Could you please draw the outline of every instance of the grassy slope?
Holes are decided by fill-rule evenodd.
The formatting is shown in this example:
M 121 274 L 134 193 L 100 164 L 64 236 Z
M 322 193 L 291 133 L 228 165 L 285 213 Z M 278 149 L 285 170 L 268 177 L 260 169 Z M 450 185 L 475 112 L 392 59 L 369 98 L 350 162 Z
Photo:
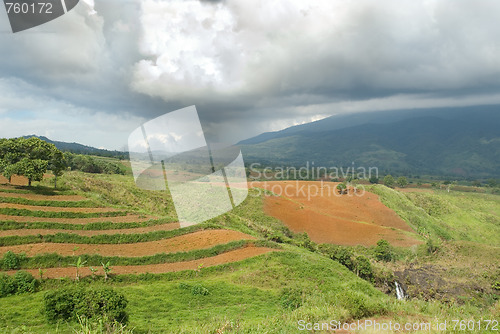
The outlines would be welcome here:
M 402 302 L 377 290 L 369 283 L 359 278 L 340 264 L 321 255 L 293 245 L 300 244 L 300 240 L 278 221 L 262 213 L 262 198 L 250 196 L 241 206 L 209 223 L 238 230 L 259 237 L 278 236 L 293 243 L 284 245 L 284 251 L 264 255 L 236 263 L 194 271 L 166 274 L 116 277 L 110 284 L 122 291 L 129 300 L 130 326 L 138 333 L 154 332 L 161 333 L 214 333 L 218 330 L 237 333 L 297 333 L 297 320 L 304 319 L 311 322 L 336 319 L 344 321 L 369 317 L 404 322 L 441 320 L 448 319 L 485 319 L 500 316 L 499 304 L 485 307 L 467 303 L 462 305 L 414 300 Z M 168 194 L 135 189 L 127 177 L 69 173 L 63 177 L 61 184 L 76 193 L 84 192 L 88 196 L 104 205 L 140 209 L 145 213 L 166 216 L 173 216 L 171 201 Z M 0 332 L 9 332 L 13 328 L 20 329 L 22 325 L 28 326 L 28 332 L 43 333 L 56 331 L 55 325 L 47 325 L 41 313 L 43 291 L 30 295 L 22 295 L 0 298 Z M 406 220 L 422 232 L 440 235 L 447 232 L 450 238 L 460 237 L 460 233 L 447 230 L 446 222 L 442 222 L 414 204 L 407 196 L 380 187 L 376 187 L 383 200 Z M 283 308 L 280 301 L 280 294 L 285 287 L 290 287 L 300 292 L 303 305 L 295 311 Z M 187 289 L 181 287 L 181 283 L 191 286 L 200 284 L 209 290 L 210 294 L 206 296 L 194 295 Z M 76 324 L 60 324 L 57 329 L 60 333 L 71 333 Z M 64 280 L 46 282 L 46 288 L 73 283 Z M 482 203 L 482 211 L 491 210 L 491 205 Z M 485 253 L 472 247 L 479 252 L 478 257 Z M 92 284 L 105 284 L 100 281 Z

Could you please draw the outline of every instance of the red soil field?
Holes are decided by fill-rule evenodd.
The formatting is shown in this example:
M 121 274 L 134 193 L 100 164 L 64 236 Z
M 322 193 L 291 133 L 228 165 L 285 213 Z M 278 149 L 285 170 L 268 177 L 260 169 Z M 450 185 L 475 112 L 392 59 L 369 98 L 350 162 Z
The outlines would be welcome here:
M 28 256 L 47 253 L 56 253 L 64 256 L 88 254 L 97 254 L 105 256 L 139 257 L 163 253 L 186 251 L 209 248 L 217 245 L 239 240 L 254 240 L 255 238 L 251 236 L 237 231 L 229 230 L 204 230 L 163 240 L 125 244 L 84 244 L 62 243 L 47 243 L 6 246 L 0 247 L 0 256 L 4 254 L 9 250 L 15 253 L 20 253 L 24 252 Z
M 381 203 L 377 195 L 367 192 L 359 191 L 355 195 L 352 191 L 347 195 L 339 195 L 336 187 L 338 183 L 329 182 L 289 181 L 273 181 L 269 182 L 253 182 L 251 186 L 269 190 L 281 196 L 266 196 L 264 208 L 266 213 L 281 220 L 294 232 L 306 232 L 313 241 L 320 243 L 329 243 L 341 245 L 357 245 L 374 246 L 379 239 L 385 239 L 395 246 L 406 247 L 421 243 L 417 235 L 411 236 L 414 231 L 394 212 Z
M 190 261 L 150 265 L 128 266 L 111 266 L 112 274 L 129 274 L 152 273 L 154 274 L 187 270 L 198 270 L 200 266 L 207 267 L 235 262 L 267 253 L 278 250 L 270 248 L 249 246 L 244 248 L 233 250 L 216 256 Z M 76 277 L 76 268 L 49 268 L 44 270 L 44 278 Z M 80 268 L 80 276 L 90 276 L 91 274 L 89 267 Z M 39 273 L 39 269 L 27 269 L 33 276 L 38 277 Z M 96 268 L 99 275 L 103 275 L 102 268 Z M 16 271 L 10 271 L 6 273 L 13 275 Z
M 147 227 L 143 227 L 124 229 L 100 230 L 73 230 L 51 229 L 26 229 L 10 230 L 0 231 L 0 237 L 10 236 L 14 236 L 41 235 L 46 235 L 60 233 L 81 235 L 82 236 L 106 235 L 121 234 L 136 234 L 147 233 L 157 231 L 167 231 L 180 228 L 180 223 L 169 223 L 167 224 L 158 225 Z
M 11 185 L 16 185 L 27 186 L 28 184 L 28 179 L 22 176 L 14 175 L 11 178 Z M 9 182 L 9 180 L 3 176 L 1 174 L 0 177 L 0 184 L 8 184 Z

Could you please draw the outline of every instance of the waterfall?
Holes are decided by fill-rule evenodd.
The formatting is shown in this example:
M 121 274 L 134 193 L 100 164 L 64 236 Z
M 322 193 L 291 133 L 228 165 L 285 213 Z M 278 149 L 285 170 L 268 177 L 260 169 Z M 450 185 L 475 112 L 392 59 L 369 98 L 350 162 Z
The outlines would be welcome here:
M 396 295 L 398 300 L 403 300 L 408 296 L 406 296 L 404 291 L 400 284 L 396 281 L 395 280 Z

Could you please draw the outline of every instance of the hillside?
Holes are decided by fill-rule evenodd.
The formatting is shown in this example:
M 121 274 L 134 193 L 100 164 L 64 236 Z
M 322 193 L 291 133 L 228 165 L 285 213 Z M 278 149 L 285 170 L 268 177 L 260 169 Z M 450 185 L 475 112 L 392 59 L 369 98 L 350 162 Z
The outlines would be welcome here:
M 69 152 L 79 154 L 96 155 L 100 156 L 109 157 L 126 158 L 126 152 L 114 151 L 107 150 L 105 149 L 101 149 L 81 144 L 75 142 L 71 143 L 60 141 L 55 141 L 43 136 L 33 135 L 28 135 L 22 137 L 26 138 L 30 138 L 35 137 L 40 139 L 48 143 L 53 144 L 60 150 L 64 152 Z
M 255 162 L 270 166 L 304 166 L 308 162 L 314 162 L 315 166 L 334 167 L 350 166 L 354 162 L 355 166 L 378 167 L 380 173 L 409 174 L 417 175 L 432 174 L 450 177 L 476 179 L 500 176 L 500 108 L 492 107 L 461 108 L 456 110 L 442 109 L 415 111 L 406 111 L 376 112 L 345 116 L 336 116 L 312 123 L 298 126 L 274 133 L 264 134 L 240 143 L 248 165 Z
M 392 248 L 394 260 L 388 263 L 376 259 L 376 248 L 359 246 L 343 247 L 312 242 L 307 235 L 290 231 L 286 217 L 281 221 L 265 213 L 267 203 L 285 203 L 274 194 L 253 189 L 246 201 L 234 210 L 204 223 L 179 230 L 169 193 L 140 190 L 129 176 L 88 174 L 79 172 L 67 172 L 61 178 L 59 191 L 49 187 L 50 180 L 33 187 L 0 185 L 0 265 L 0 282 L 20 269 L 30 273 L 41 282 L 37 292 L 2 296 L 5 285 L 0 284 L 0 331 L 40 333 L 83 333 L 75 322 L 46 323 L 42 311 L 45 292 L 72 286 L 112 287 L 124 294 L 128 301 L 129 324 L 125 333 L 299 333 L 298 321 L 325 323 L 334 319 L 348 323 L 363 318 L 385 323 L 394 318 L 401 323 L 425 322 L 495 318 L 500 315 L 498 296 L 493 290 L 497 276 L 498 248 L 498 235 L 496 231 L 486 238 L 480 235 L 498 223 L 498 202 L 495 195 L 467 194 L 405 194 L 380 186 L 374 187 L 369 202 L 340 201 L 338 213 L 327 213 L 352 222 L 384 223 L 387 230 L 413 228 L 413 238 L 442 240 L 436 253 L 429 253 L 429 243 L 412 243 L 410 248 Z M 424 291 L 417 289 L 422 275 L 435 275 L 436 270 L 443 273 L 433 288 Z M 381 201 L 387 205 L 379 214 L 393 217 L 389 221 L 370 215 L 356 207 L 384 206 Z M 310 201 L 291 199 L 305 205 L 292 210 L 321 210 L 321 198 L 316 197 Z M 412 299 L 396 301 L 394 286 L 396 280 L 403 284 Z M 101 264 L 109 261 L 112 269 L 109 279 L 105 281 Z M 5 254 L 10 250 L 17 254 L 16 269 Z M 79 269 L 80 281 L 74 281 L 79 257 L 86 263 Z M 462 233 L 475 227 L 478 232 L 467 238 Z M 442 229 L 454 228 L 456 232 L 441 236 Z M 455 209 L 463 202 L 469 203 L 467 209 Z M 476 264 L 473 271 L 467 269 L 471 262 Z M 463 215 L 464 223 L 455 221 Z M 443 271 L 452 264 L 453 270 Z M 440 222 L 436 229 L 428 228 Z

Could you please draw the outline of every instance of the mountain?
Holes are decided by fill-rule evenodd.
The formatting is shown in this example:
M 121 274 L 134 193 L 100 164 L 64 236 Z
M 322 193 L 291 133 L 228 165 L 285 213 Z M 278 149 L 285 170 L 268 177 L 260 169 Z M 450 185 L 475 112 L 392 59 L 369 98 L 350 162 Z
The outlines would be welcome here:
M 26 138 L 36 137 L 51 144 L 53 144 L 60 150 L 66 152 L 70 152 L 78 154 L 96 155 L 100 156 L 111 157 L 123 157 L 127 156 L 127 152 L 112 151 L 104 149 L 100 149 L 93 147 L 73 142 L 73 143 L 64 142 L 60 141 L 53 141 L 46 137 L 42 136 L 32 135 L 24 136 Z
M 500 106 L 480 106 L 476 107 L 403 110 L 359 113 L 351 115 L 334 116 L 318 121 L 293 127 L 280 131 L 263 134 L 240 142 L 247 165 L 257 162 L 265 166 L 304 166 L 308 163 L 317 167 L 348 167 L 354 162 L 356 167 L 377 167 L 381 174 L 389 173 L 410 175 L 428 174 L 475 179 L 493 177 L 500 178 Z

